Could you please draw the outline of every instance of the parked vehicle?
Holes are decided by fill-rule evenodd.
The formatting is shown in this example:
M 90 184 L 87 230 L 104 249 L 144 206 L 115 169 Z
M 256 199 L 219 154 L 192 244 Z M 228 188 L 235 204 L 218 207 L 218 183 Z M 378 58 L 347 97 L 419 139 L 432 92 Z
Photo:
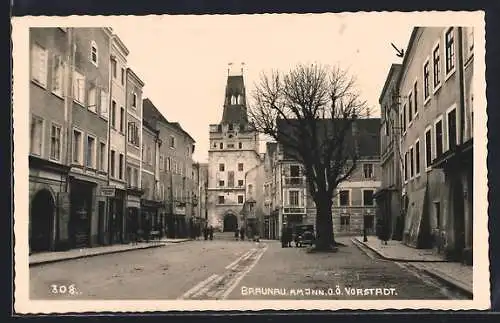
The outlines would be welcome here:
M 297 247 L 311 246 L 313 245 L 315 240 L 314 227 L 313 225 L 296 225 L 294 228 L 294 235 L 293 233 L 295 245 Z

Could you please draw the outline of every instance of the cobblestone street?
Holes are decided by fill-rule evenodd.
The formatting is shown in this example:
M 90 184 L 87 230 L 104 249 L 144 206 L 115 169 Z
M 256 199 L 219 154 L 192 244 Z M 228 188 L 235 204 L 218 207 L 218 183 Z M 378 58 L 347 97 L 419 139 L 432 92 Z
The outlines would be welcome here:
M 185 242 L 157 248 L 139 250 L 41 265 L 30 268 L 30 294 L 32 299 L 432 299 L 463 298 L 431 280 L 393 262 L 365 253 L 347 239 L 341 240 L 348 246 L 340 248 L 339 253 L 323 254 L 308 254 L 305 249 L 284 248 L 276 241 L 265 241 L 260 243 L 222 240 Z

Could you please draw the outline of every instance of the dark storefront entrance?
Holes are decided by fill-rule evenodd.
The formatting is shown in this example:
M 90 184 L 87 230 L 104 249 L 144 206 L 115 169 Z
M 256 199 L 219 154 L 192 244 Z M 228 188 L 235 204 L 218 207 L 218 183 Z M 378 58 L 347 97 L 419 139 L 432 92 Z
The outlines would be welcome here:
M 43 189 L 36 193 L 31 204 L 30 217 L 31 229 L 31 233 L 29 241 L 30 249 L 33 252 L 49 251 L 51 248 L 53 229 L 55 214 L 55 204 L 51 193 L 47 190 Z
M 119 243 L 123 243 L 123 232 L 124 210 L 125 196 L 125 192 L 117 189 L 115 192 L 115 197 L 109 199 L 109 204 L 108 213 L 110 216 L 108 217 L 109 239 L 111 244 Z
M 71 212 L 69 224 L 70 240 L 73 248 L 81 248 L 90 246 L 91 223 L 92 215 L 93 190 L 96 184 L 73 179 L 71 182 Z
M 185 238 L 187 235 L 187 227 L 185 217 L 184 215 L 169 215 L 165 218 L 167 218 L 167 234 L 168 238 Z

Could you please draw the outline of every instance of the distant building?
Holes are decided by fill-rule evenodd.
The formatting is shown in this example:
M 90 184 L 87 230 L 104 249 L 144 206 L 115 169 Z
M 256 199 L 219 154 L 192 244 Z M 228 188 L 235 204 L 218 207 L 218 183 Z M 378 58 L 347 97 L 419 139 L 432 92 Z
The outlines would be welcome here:
M 264 161 L 264 177 L 265 175 L 264 183 L 263 204 L 264 220 L 264 231 L 263 236 L 268 239 L 279 240 L 279 201 L 277 191 L 278 178 L 277 173 L 277 160 L 278 162 L 277 146 L 277 142 L 268 142 L 266 145 L 266 151 Z
M 380 118 L 370 118 L 368 119 L 358 119 L 352 123 L 352 127 L 345 140 L 355 146 L 358 152 L 357 166 L 349 178 L 339 184 L 334 194 L 332 212 L 334 233 L 342 235 L 359 235 L 363 233 L 363 227 L 367 227 L 369 233 L 374 233 L 375 227 L 375 205 L 373 195 L 380 186 L 380 173 L 379 136 Z M 279 233 L 280 237 L 283 226 L 290 227 L 303 224 L 316 225 L 316 206 L 309 193 L 303 165 L 286 149 L 282 145 L 278 145 L 278 157 L 276 170 L 277 180 L 277 188 L 279 196 Z M 282 127 L 281 133 L 287 133 L 289 125 L 283 121 L 277 126 Z M 350 160 L 346 166 L 350 166 Z M 321 120 L 317 122 L 325 122 Z
M 400 101 L 400 118 L 403 129 L 400 147 L 404 157 L 404 169 L 403 188 L 406 195 L 404 241 L 409 245 L 419 248 L 433 248 L 438 252 L 450 258 L 472 262 L 472 225 L 473 221 L 472 186 L 473 93 L 472 88 L 473 64 L 473 29 L 461 27 L 431 27 L 413 29 L 398 81 Z
M 164 197 L 165 203 L 165 213 L 160 215 L 160 217 L 154 221 L 155 225 L 159 225 L 166 228 L 167 236 L 171 238 L 183 238 L 189 236 L 191 233 L 193 222 L 193 205 L 195 192 L 197 188 L 193 178 L 193 161 L 192 157 L 195 147 L 195 141 L 187 132 L 183 130 L 179 123 L 168 121 L 150 99 L 143 99 L 143 118 L 158 131 L 161 144 L 158 157 L 159 179 L 159 188 Z M 153 163 L 152 157 L 150 157 L 150 147 L 144 147 L 148 162 Z
M 402 169 L 400 147 L 400 139 L 401 131 L 399 113 L 397 80 L 402 67 L 401 64 L 392 64 L 388 74 L 381 94 L 379 100 L 381 111 L 380 139 L 381 153 L 380 168 L 381 166 L 381 188 L 377 191 L 375 196 L 377 201 L 377 215 L 380 221 L 381 227 L 380 237 L 386 239 L 401 240 L 403 232 L 404 220 L 401 207 L 402 190 L 401 180 Z
M 248 121 L 246 102 L 246 93 L 243 75 L 230 73 L 227 78 L 222 118 L 220 123 L 210 125 L 209 136 L 210 145 L 208 155 L 208 223 L 218 230 L 229 232 L 233 232 L 240 227 L 246 226 L 245 219 L 241 212 L 246 200 L 246 192 L 263 183 L 254 183 L 249 177 L 249 171 L 261 165 L 261 158 L 259 154 L 259 142 L 257 132 L 253 130 Z
M 198 218 L 198 222 L 202 224 L 203 227 L 206 224 L 208 216 L 207 207 L 206 203 L 208 195 L 208 163 L 195 163 L 193 166 L 195 177 L 195 183 L 197 183 L 197 194 L 196 217 Z
M 141 188 L 142 166 L 142 152 L 141 148 L 142 140 L 142 91 L 144 84 L 142 80 L 135 74 L 131 68 L 127 68 L 126 73 L 126 117 L 127 131 L 126 136 L 127 140 L 126 147 L 126 171 L 125 178 L 127 182 L 127 201 L 126 199 L 127 215 L 125 229 L 129 236 L 136 231 L 139 226 L 139 218 L 141 215 L 141 197 L 143 193 Z

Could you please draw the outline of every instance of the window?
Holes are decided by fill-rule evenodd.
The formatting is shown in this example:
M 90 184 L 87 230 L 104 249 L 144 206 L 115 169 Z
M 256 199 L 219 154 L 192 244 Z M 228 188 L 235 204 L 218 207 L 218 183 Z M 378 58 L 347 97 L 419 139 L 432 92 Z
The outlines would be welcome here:
M 442 155 L 443 151 L 443 133 L 442 120 L 440 120 L 436 122 L 435 127 L 435 138 L 436 142 L 435 144 L 436 154 L 436 158 L 440 157 Z
M 420 175 L 420 143 L 418 139 L 415 144 L 415 175 L 418 176 Z
M 116 129 L 116 101 L 113 100 L 112 102 L 111 109 L 111 126 Z
M 83 143 L 82 138 L 82 134 L 79 130 L 74 130 L 73 133 L 73 163 L 78 164 L 82 164 L 82 147 Z
M 132 183 L 134 187 L 140 187 L 139 184 L 138 169 L 135 168 L 131 171 L 133 171 L 132 179 L 133 179 Z M 162 189 L 161 191 L 163 194 L 164 189 Z M 163 183 L 162 186 L 163 188 Z
M 244 181 L 242 180 L 238 180 L 238 186 L 241 187 L 244 185 Z
M 224 204 L 225 202 L 225 197 L 223 196 L 218 196 L 218 204 Z
M 122 134 L 124 131 L 125 115 L 125 110 L 122 106 L 120 109 L 120 127 L 119 129 Z
M 84 76 L 80 73 L 76 71 L 74 71 L 73 76 L 73 94 L 74 100 L 83 105 L 85 104 L 85 91 L 86 81 L 85 76 Z
M 61 56 L 56 54 L 53 57 L 52 76 L 51 89 L 53 93 L 61 97 L 64 95 L 63 88 L 64 65 L 64 64 Z
M 220 149 L 223 149 L 223 143 L 220 143 Z
M 43 133 L 43 119 L 40 118 L 35 116 L 32 116 L 31 122 L 30 133 L 30 152 L 35 155 L 41 156 L 42 155 Z
M 137 122 L 130 121 L 132 122 L 128 122 L 128 142 L 138 147 L 139 145 L 139 129 L 136 123 Z
M 90 58 L 92 63 L 96 66 L 98 66 L 98 50 L 97 45 L 94 40 L 93 42 L 92 40 L 91 45 L 91 49 Z
M 428 128 L 425 133 L 425 149 L 426 169 L 428 169 L 431 167 L 432 161 L 432 133 L 430 128 Z
M 111 150 L 110 161 L 110 175 L 111 177 L 115 177 L 115 156 L 116 154 L 114 150 Z
M 100 103 L 100 115 L 106 119 L 108 118 L 108 93 L 101 91 L 100 94 L 101 95 L 100 98 L 101 102 Z
M 446 66 L 446 74 L 448 75 L 454 70 L 455 64 L 455 54 L 454 41 L 453 28 L 448 29 L 448 30 L 445 35 L 446 61 L 445 68 Z
M 106 150 L 106 144 L 101 142 L 100 144 L 99 155 L 99 170 L 103 171 L 105 170 Z
M 424 65 L 423 73 L 424 85 L 423 83 L 424 89 L 424 101 L 425 101 L 430 97 L 429 80 L 429 61 L 426 61 Z
M 219 163 L 219 171 L 221 172 L 225 171 L 225 165 L 221 163 L 220 165 Z
M 97 113 L 97 96 L 96 91 L 97 93 L 96 87 L 93 85 L 91 85 L 89 89 L 88 96 L 88 109 L 92 112 Z
M 447 117 L 447 124 L 448 128 L 447 131 L 447 135 L 448 149 L 452 149 L 456 147 L 457 145 L 457 120 L 456 109 L 454 108 L 448 112 Z
M 411 122 L 413 118 L 413 96 L 411 92 L 408 96 L 408 121 Z
M 418 81 L 415 81 L 414 86 L 413 92 L 414 98 L 414 115 L 416 116 L 418 113 Z
M 130 187 L 134 186 L 132 184 L 132 171 L 130 166 L 127 166 L 126 175 L 126 180 L 128 184 L 129 188 Z
M 95 138 L 91 137 L 92 136 L 87 136 L 86 155 L 86 167 L 91 168 L 95 168 Z
M 405 116 L 407 116 L 406 111 L 407 113 L 407 105 L 405 104 L 403 108 L 403 122 L 402 124 L 403 132 L 406 132 L 407 117 Z
M 373 178 L 373 164 L 363 164 L 363 166 L 364 178 Z
M 124 156 L 123 154 L 119 154 L 119 179 L 123 179 L 124 162 Z
M 229 124 L 228 126 L 228 130 L 231 131 L 233 131 L 233 124 Z
M 440 57 L 440 51 L 439 42 L 434 49 L 433 52 L 433 83 L 434 89 L 438 88 L 441 82 L 440 77 L 440 72 L 441 72 L 440 68 L 441 64 Z
M 174 136 L 170 136 L 170 148 L 175 148 L 175 138 Z
M 373 194 L 374 191 L 372 190 L 363 190 L 363 206 L 372 206 L 374 205 Z
M 133 93 L 132 100 L 132 106 L 133 108 L 137 108 L 137 94 L 135 93 Z
M 404 158 L 404 178 L 405 182 L 408 181 L 408 152 L 406 152 Z
M 169 171 L 171 170 L 171 159 L 172 158 L 168 157 L 166 159 L 167 164 L 166 166 L 166 170 Z
M 238 204 L 243 204 L 243 195 L 238 195 Z
M 240 141 L 238 144 L 239 149 L 242 149 L 242 144 Z
M 350 191 L 348 190 L 341 190 L 339 193 L 339 205 L 342 206 L 349 206 L 350 204 Z
M 118 77 L 117 76 L 117 64 L 116 60 L 113 59 L 111 62 L 112 73 L 114 78 Z
M 52 123 L 51 130 L 51 136 L 50 153 L 50 157 L 51 159 L 59 161 L 61 158 L 61 127 L 57 125 L 53 124 Z
M 225 183 L 225 181 L 223 180 L 219 180 L 219 187 L 224 187 Z
M 243 171 L 244 169 L 244 164 L 242 163 L 238 163 L 238 171 Z
M 248 186 L 248 195 L 251 196 L 252 196 L 253 190 L 253 186 L 254 185 L 250 184 Z
M 233 171 L 229 171 L 228 174 L 228 187 L 233 188 L 234 186 L 234 173 Z
M 124 85 L 125 85 L 125 69 L 123 68 L 121 68 L 121 84 Z
M 164 162 L 163 157 L 161 154 L 159 157 L 159 167 L 160 171 L 164 169 L 164 164 L 165 166 Z
M 292 206 L 297 207 L 300 205 L 299 202 L 299 191 L 293 190 L 291 191 L 289 191 L 289 205 Z
M 411 180 L 414 176 L 414 148 L 412 147 L 410 147 L 409 157 L 410 159 L 409 164 L 410 162 L 410 178 Z
M 47 85 L 47 79 L 48 53 L 46 49 L 41 46 L 37 44 L 33 44 L 31 51 L 31 76 L 32 80 L 46 88 Z
M 290 168 L 290 177 L 300 177 L 300 167 L 297 165 L 291 165 Z

